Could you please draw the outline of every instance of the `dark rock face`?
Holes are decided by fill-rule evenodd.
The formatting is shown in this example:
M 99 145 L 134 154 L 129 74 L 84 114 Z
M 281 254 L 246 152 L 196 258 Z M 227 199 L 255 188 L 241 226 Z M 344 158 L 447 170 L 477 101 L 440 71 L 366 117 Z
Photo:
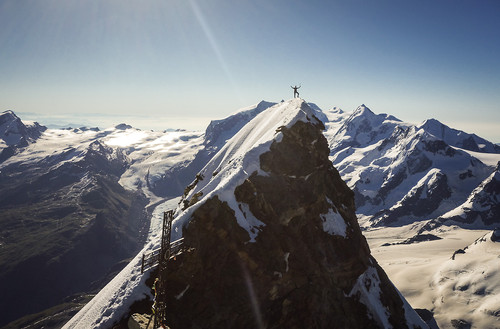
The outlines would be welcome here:
M 452 322 L 451 323 L 453 327 L 453 328 L 460 329 L 469 329 L 472 327 L 470 323 L 462 319 L 454 319 L 450 321 Z
M 500 242 L 500 227 L 499 229 L 498 227 L 494 229 L 491 237 L 491 241 L 496 242 Z
M 432 312 L 426 309 L 415 309 L 415 310 L 419 315 L 426 323 L 429 327 L 431 329 L 439 329 L 439 328 Z
M 431 140 L 429 141 L 423 141 L 425 150 L 435 154 L 438 153 L 447 156 L 451 157 L 455 155 L 456 153 L 457 152 L 443 141 L 441 140 Z
M 193 212 L 191 220 L 184 230 L 184 245 L 189 250 L 170 263 L 166 286 L 169 294 L 167 324 L 172 328 L 378 328 L 384 325 L 374 318 L 363 301 L 367 294 L 373 294 L 388 312 L 387 321 L 395 328 L 408 328 L 403 302 L 395 288 L 370 254 L 366 241 L 362 235 L 354 211 L 354 194 L 341 179 L 337 171 L 328 160 L 329 149 L 326 140 L 321 133 L 322 124 L 315 125 L 298 121 L 291 129 L 283 128 L 283 141 L 273 143 L 269 151 L 260 156 L 261 167 L 268 175 L 251 174 L 234 192 L 240 207 L 250 210 L 245 216 L 254 216 L 263 223 L 254 241 L 250 241 L 250 234 L 237 223 L 234 210 L 216 196 L 203 203 Z M 332 234 L 325 231 L 325 216 L 333 211 L 345 223 L 345 232 Z

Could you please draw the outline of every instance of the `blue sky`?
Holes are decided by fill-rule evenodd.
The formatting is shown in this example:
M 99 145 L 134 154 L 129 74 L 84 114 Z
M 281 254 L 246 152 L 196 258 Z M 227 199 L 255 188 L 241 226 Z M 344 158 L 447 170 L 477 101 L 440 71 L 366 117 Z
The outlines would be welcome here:
M 435 118 L 453 127 L 475 133 L 496 142 L 500 140 L 500 2 L 477 0 L 400 1 L 372 0 L 308 1 L 282 0 L 84 0 L 0 0 L 0 110 L 10 109 L 34 117 L 54 118 L 67 116 L 83 122 L 85 116 L 99 124 L 100 117 L 118 123 L 127 118 L 127 123 L 143 128 L 204 128 L 210 119 L 218 119 L 261 100 L 278 101 L 292 97 L 291 84 L 301 84 L 301 97 L 326 109 L 336 106 L 349 112 L 363 103 L 377 113 L 389 113 L 405 121 L 420 122 L 428 118 Z

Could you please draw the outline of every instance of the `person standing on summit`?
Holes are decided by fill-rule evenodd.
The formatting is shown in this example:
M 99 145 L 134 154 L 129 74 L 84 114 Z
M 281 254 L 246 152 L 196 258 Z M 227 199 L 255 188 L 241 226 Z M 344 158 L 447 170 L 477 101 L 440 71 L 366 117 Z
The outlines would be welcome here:
M 295 84 L 295 86 L 291 87 L 293 86 L 290 87 L 294 90 L 294 98 L 299 98 L 299 94 L 298 90 L 301 86 L 299 84 L 298 88 Z

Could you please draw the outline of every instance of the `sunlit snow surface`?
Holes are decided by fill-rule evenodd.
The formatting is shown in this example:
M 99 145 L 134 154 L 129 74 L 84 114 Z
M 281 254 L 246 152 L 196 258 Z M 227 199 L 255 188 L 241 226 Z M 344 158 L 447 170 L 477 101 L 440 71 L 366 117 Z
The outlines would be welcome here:
M 444 324 L 449 323 L 454 319 L 461 319 L 473 324 L 473 328 L 500 328 L 500 242 L 493 242 L 490 237 L 493 233 L 489 232 L 463 248 L 465 253 L 456 253 L 454 259 L 449 259 L 440 266 L 432 280 L 432 288 L 435 289 L 434 298 L 435 316 L 439 322 Z
M 405 224 L 415 221 L 438 217 L 462 204 L 467 197 L 484 179 L 488 177 L 500 159 L 500 154 L 474 152 L 455 147 L 450 148 L 455 153 L 451 155 L 441 150 L 432 150 L 432 145 L 447 145 L 429 132 L 425 130 L 431 122 L 438 126 L 438 121 L 432 120 L 419 126 L 401 121 L 387 114 L 375 114 L 363 105 L 353 112 L 344 112 L 335 108 L 324 112 L 327 117 L 325 136 L 331 149 L 330 159 L 347 185 L 369 201 L 357 205 L 357 214 L 361 217 L 361 226 L 370 226 L 383 218 L 375 215 L 385 211 L 393 212 L 403 205 L 408 208 L 404 203 L 417 193 L 424 191 L 421 197 L 425 197 L 439 175 L 450 189 L 452 195 L 441 200 L 438 207 L 432 213 L 420 217 L 412 215 L 399 217 L 398 224 Z M 410 170 L 411 166 L 419 163 L 423 164 L 423 168 Z M 463 178 L 464 173 L 469 173 L 469 177 Z M 450 140 L 457 142 L 457 137 Z M 379 193 L 385 188 L 384 194 Z
M 500 328 L 499 314 L 500 306 L 500 242 L 490 241 L 491 231 L 463 229 L 456 226 L 443 226 L 431 232 L 443 239 L 412 244 L 384 246 L 385 243 L 400 242 L 415 234 L 422 224 L 399 227 L 370 229 L 364 232 L 373 255 L 384 269 L 392 281 L 414 308 L 425 308 L 433 311 L 440 329 L 454 328 L 451 320 L 464 320 L 472 324 L 472 328 Z M 465 254 L 456 253 L 454 261 L 452 257 L 455 251 L 464 248 Z

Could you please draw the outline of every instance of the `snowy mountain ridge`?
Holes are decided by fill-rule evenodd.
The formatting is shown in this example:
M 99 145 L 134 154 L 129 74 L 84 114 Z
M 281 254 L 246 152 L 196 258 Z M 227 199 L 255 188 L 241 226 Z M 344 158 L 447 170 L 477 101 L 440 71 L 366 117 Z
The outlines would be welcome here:
M 254 172 L 265 175 L 260 169 L 258 156 L 270 147 L 270 145 L 274 140 L 279 141 L 282 137 L 281 129 L 290 127 L 298 121 L 306 122 L 311 121 L 320 122 L 315 116 L 315 112 L 298 99 L 280 103 L 276 106 L 267 108 L 265 112 L 260 113 L 234 135 L 206 165 L 199 174 L 203 179 L 197 181 L 195 187 L 183 199 L 191 204 L 196 197 L 201 203 L 216 193 L 221 201 L 226 201 L 237 215 L 238 223 L 249 232 L 252 237 L 256 232 L 256 226 L 263 224 L 254 218 L 247 219 L 234 198 L 234 188 L 242 184 L 249 174 Z M 196 207 L 192 207 L 185 215 L 180 215 L 174 224 L 175 230 L 174 240 L 180 238 L 180 225 L 185 225 L 187 220 Z
M 277 103 L 262 101 L 257 104 L 240 110 L 224 119 L 216 120 L 212 120 L 206 129 L 205 134 L 205 140 L 204 144 L 207 146 L 221 146 L 247 123 L 260 113 L 270 107 Z
M 326 133 L 330 144 L 332 161 L 343 177 L 356 194 L 358 213 L 365 225 L 395 225 L 436 218 L 464 202 L 478 185 L 489 176 L 493 168 L 488 164 L 481 162 L 477 157 L 488 157 L 500 159 L 499 153 L 477 153 L 477 147 L 467 142 L 471 135 L 452 130 L 434 120 L 430 120 L 419 126 L 403 122 L 391 116 L 383 114 L 376 115 L 365 107 L 361 106 L 349 116 L 342 113 L 343 119 L 334 123 Z M 443 140 L 432 134 L 437 126 L 442 128 L 447 139 Z M 473 148 L 469 150 L 450 147 L 450 144 Z M 339 116 L 333 112 L 328 119 Z M 486 146 L 492 143 L 481 142 Z

